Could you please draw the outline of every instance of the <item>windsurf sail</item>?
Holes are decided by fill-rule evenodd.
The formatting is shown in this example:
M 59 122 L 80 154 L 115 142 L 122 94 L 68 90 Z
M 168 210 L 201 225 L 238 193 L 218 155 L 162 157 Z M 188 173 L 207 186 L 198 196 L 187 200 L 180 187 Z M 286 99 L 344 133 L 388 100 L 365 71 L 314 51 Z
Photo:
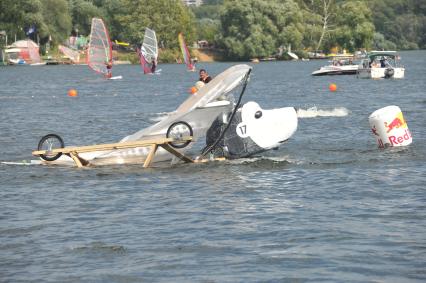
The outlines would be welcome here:
M 191 71 L 195 70 L 195 66 L 192 62 L 189 51 L 187 47 L 183 36 L 182 33 L 179 33 L 178 37 L 179 43 L 181 49 L 185 64 L 187 65 L 187 69 Z
M 32 63 L 41 63 L 41 58 L 39 52 L 39 47 L 33 41 L 29 40 L 27 40 L 28 51 L 31 62 Z
M 79 63 L 80 58 L 79 53 L 78 51 L 72 49 L 62 45 L 59 45 L 59 50 L 66 56 L 74 63 Z
M 112 46 L 107 29 L 106 28 L 102 19 L 97 18 L 93 18 L 92 21 L 91 30 L 88 49 L 87 52 L 87 63 L 90 68 L 97 72 L 102 74 L 107 77 L 111 77 L 112 59 Z
M 143 42 L 141 48 L 138 52 L 140 60 L 141 65 L 144 71 L 144 74 L 151 73 L 153 72 L 152 64 L 157 64 L 158 52 L 158 47 L 156 35 L 155 31 L 148 28 L 146 28 Z

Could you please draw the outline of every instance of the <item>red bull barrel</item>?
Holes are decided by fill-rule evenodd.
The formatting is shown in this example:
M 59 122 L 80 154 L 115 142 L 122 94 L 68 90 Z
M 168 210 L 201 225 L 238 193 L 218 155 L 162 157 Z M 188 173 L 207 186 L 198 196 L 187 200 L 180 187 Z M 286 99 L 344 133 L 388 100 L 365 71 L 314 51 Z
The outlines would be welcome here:
M 404 146 L 408 145 L 412 143 L 412 136 L 408 128 L 407 123 L 402 113 L 401 109 L 397 106 L 392 105 L 377 110 L 372 113 L 369 117 L 369 123 L 371 127 L 371 131 L 376 139 L 379 148 L 395 147 L 400 146 Z

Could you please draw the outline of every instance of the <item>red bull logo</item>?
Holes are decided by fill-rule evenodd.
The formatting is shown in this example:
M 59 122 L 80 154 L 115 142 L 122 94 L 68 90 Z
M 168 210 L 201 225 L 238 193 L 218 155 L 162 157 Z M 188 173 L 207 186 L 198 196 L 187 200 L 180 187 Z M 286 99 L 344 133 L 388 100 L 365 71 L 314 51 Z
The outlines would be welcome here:
M 387 122 L 384 122 L 384 124 L 387 129 L 387 134 L 395 128 L 407 128 L 407 124 L 403 117 L 402 112 L 399 112 L 397 116 L 388 124 Z

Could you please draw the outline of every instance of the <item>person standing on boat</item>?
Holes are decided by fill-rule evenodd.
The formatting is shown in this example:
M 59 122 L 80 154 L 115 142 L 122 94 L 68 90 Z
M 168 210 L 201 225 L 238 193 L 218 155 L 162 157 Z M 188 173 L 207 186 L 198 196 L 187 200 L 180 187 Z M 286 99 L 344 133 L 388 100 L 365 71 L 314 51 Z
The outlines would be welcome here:
M 206 84 L 210 82 L 212 79 L 208 74 L 205 69 L 201 69 L 199 73 L 200 76 L 199 81 L 201 81 Z

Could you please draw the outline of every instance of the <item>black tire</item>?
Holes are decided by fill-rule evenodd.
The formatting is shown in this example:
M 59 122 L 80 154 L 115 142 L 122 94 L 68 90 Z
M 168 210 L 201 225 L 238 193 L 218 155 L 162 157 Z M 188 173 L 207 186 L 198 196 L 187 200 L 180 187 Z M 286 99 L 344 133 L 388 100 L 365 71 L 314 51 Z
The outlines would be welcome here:
M 188 123 L 181 121 L 173 123 L 169 128 L 168 128 L 166 136 L 168 138 L 173 138 L 177 139 L 188 136 L 193 137 L 193 132 L 192 128 Z M 175 141 L 177 142 L 171 142 L 169 143 L 172 147 L 177 148 L 183 148 L 187 146 L 191 141 L 189 140 L 187 141 L 181 142 Z M 187 131 L 186 136 L 183 132 L 182 129 L 186 131 Z
M 42 137 L 38 144 L 38 150 L 47 150 L 47 151 L 58 148 L 64 148 L 64 143 L 61 137 L 55 134 L 49 134 L 43 137 Z M 63 153 L 58 153 L 54 155 L 53 155 L 46 153 L 48 154 L 41 154 L 40 156 L 43 160 L 48 161 L 54 161 L 58 159 L 62 154 Z

